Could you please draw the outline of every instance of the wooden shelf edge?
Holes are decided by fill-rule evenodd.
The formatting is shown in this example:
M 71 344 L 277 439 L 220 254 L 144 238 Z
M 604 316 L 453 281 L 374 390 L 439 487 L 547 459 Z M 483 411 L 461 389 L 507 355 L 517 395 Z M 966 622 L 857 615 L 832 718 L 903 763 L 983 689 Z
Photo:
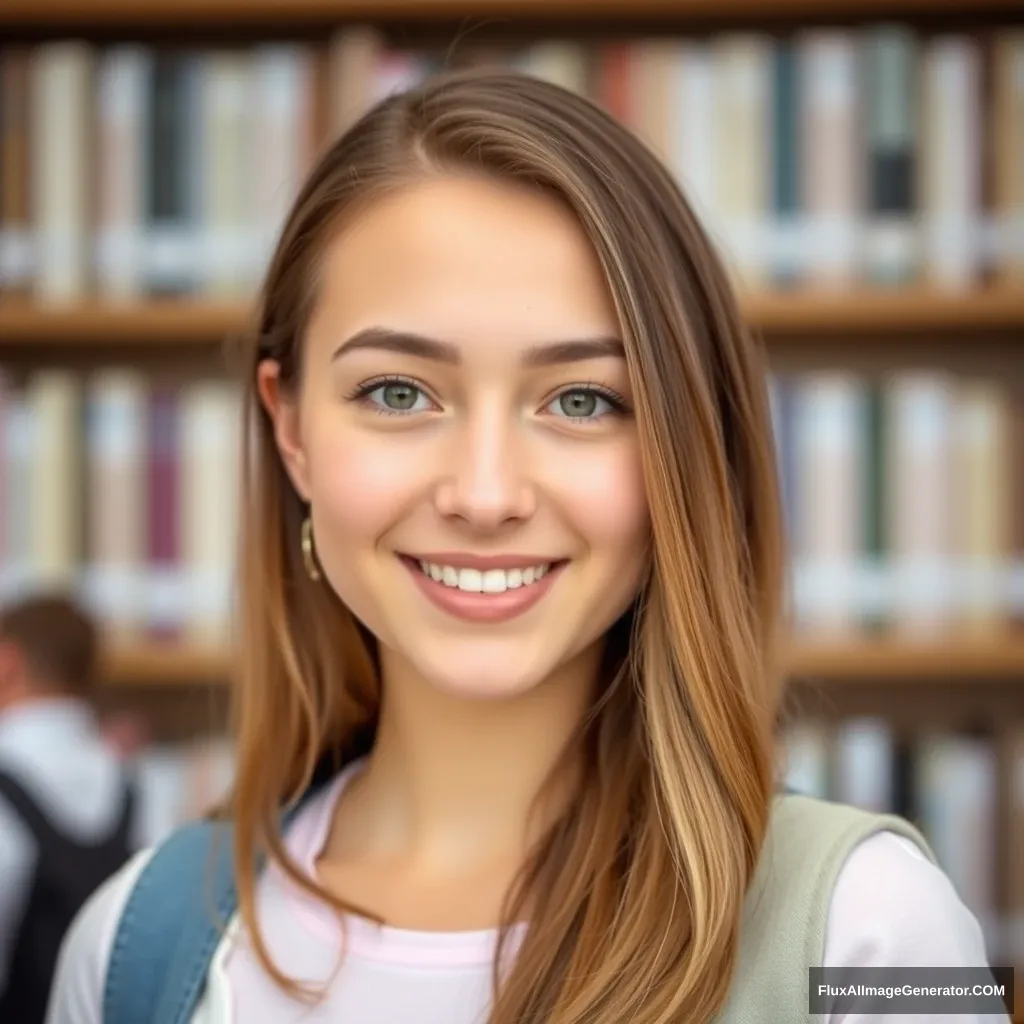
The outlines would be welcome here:
M 741 300 L 748 322 L 769 334 L 809 334 L 869 331 L 890 334 L 896 332 L 942 332 L 969 330 L 1010 330 L 1024 328 L 1024 287 L 1015 289 L 1006 287 L 951 291 L 914 288 L 885 290 L 864 288 L 832 292 L 820 291 L 767 292 L 748 295 Z
M 771 338 L 863 333 L 886 338 L 898 333 L 1024 331 L 1024 289 L 1006 288 L 961 293 L 920 290 L 892 291 L 864 290 L 832 293 L 808 292 L 752 293 L 740 299 L 746 317 L 753 328 Z M 64 306 L 40 306 L 27 301 L 0 302 L 0 346 L 98 345 L 109 346 L 174 345 L 214 345 L 249 328 L 255 308 L 247 302 L 208 302 L 203 300 L 157 301 L 118 305 L 93 302 Z
M 0 25 L 30 27 L 96 26 L 166 26 L 234 23 L 254 26 L 358 19 L 381 23 L 401 20 L 440 21 L 478 17 L 546 21 L 570 18 L 592 23 L 654 18 L 676 23 L 713 19 L 719 22 L 765 19 L 821 17 L 821 0 L 572 0 L 286 0 L 110 0 L 5 0 L 0 6 Z M 830 17 L 867 18 L 999 13 L 1019 10 L 1018 0 L 831 0 L 827 7 Z
M 91 302 L 69 305 L 42 306 L 26 301 L 0 302 L 0 344 L 46 345 L 51 344 L 134 345 L 145 344 L 216 344 L 247 328 L 252 308 L 243 302 L 212 302 L 192 300 L 160 300 L 127 304 Z
M 212 684 L 223 685 L 227 683 L 230 670 L 230 657 L 222 648 L 210 646 L 204 647 L 166 642 L 148 644 L 122 644 L 110 648 L 103 656 L 100 677 L 106 687 L 196 685 Z
M 880 681 L 918 685 L 965 685 L 998 682 L 1024 685 L 1024 634 L 938 643 L 890 640 L 795 641 L 786 656 L 788 671 L 794 681 L 848 683 Z M 111 648 L 105 656 L 102 674 L 106 687 L 225 684 L 230 668 L 229 655 L 220 648 L 167 644 L 127 645 Z
M 786 660 L 789 674 L 795 680 L 831 682 L 883 681 L 925 685 L 937 682 L 970 684 L 1003 681 L 1024 683 L 1024 634 L 998 634 L 964 638 L 948 642 L 907 639 L 797 641 L 792 644 Z

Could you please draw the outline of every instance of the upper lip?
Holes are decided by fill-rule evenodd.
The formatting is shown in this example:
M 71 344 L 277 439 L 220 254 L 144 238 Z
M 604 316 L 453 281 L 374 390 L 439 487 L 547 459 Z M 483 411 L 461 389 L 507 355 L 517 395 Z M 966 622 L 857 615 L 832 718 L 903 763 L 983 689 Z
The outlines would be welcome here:
M 485 571 L 489 569 L 505 569 L 526 568 L 541 565 L 548 565 L 563 559 L 532 555 L 479 555 L 463 552 L 429 552 L 408 555 L 413 559 L 437 565 L 459 568 L 469 568 Z

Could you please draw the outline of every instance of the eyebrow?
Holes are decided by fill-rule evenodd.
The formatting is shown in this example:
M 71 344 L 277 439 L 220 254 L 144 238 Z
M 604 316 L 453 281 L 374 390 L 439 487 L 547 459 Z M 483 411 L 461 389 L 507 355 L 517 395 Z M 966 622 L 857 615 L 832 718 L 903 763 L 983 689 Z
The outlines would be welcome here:
M 332 355 L 332 361 L 354 351 L 370 349 L 401 353 L 423 359 L 454 365 L 461 363 L 461 354 L 457 346 L 452 343 L 414 333 L 378 327 L 369 327 L 358 332 L 339 346 Z M 608 357 L 625 358 L 625 349 L 620 339 L 608 336 L 568 340 L 533 346 L 524 353 L 523 364 L 532 367 L 541 367 Z

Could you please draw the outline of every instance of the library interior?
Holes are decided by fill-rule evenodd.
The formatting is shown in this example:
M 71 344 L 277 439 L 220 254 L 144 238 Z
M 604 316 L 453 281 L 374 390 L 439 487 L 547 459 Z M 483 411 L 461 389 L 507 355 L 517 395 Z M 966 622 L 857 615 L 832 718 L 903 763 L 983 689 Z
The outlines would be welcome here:
M 318 155 L 375 102 L 449 67 L 502 65 L 587 95 L 635 131 L 672 172 L 730 273 L 753 344 L 764 346 L 786 547 L 785 719 L 778 732 L 779 783 L 806 794 L 905 817 L 919 828 L 983 932 L 991 962 L 1024 968 L 1024 19 L 1016 0 L 188 0 L 4 0 L 0 5 L 0 678 L 8 670 L 6 640 L 42 645 L 41 661 L 74 661 L 77 621 L 57 602 L 33 625 L 22 601 L 61 594 L 97 629 L 94 704 L 105 742 L 134 769 L 136 814 L 129 846 L 151 847 L 228 794 L 234 765 L 230 707 L 241 462 L 245 450 L 234 342 L 251 328 L 252 304 L 284 218 Z M 0 776 L 5 770 L 0 693 Z

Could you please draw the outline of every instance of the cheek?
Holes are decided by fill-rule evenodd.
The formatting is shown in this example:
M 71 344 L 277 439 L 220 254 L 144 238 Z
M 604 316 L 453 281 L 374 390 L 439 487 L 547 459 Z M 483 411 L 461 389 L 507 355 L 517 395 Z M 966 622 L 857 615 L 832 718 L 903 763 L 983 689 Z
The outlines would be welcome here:
M 417 492 L 417 465 L 422 473 L 423 461 L 404 447 L 356 430 L 328 427 L 312 433 L 308 447 L 310 491 L 321 531 L 330 531 L 329 543 L 335 549 L 349 542 L 363 542 L 376 539 L 399 520 Z
M 625 441 L 608 447 L 595 445 L 592 451 L 580 451 L 571 459 L 561 460 L 557 477 L 552 477 L 550 493 L 555 494 L 567 518 L 595 555 L 621 560 L 641 557 L 649 527 L 649 514 L 638 449 L 635 443 Z

